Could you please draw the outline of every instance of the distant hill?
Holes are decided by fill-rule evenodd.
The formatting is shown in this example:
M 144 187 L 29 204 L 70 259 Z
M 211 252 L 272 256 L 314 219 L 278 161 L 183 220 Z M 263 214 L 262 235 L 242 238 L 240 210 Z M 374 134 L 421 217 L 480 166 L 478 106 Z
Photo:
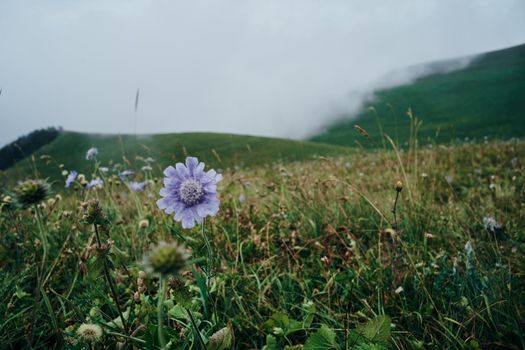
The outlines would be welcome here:
M 87 175 L 93 170 L 93 161 L 85 160 L 86 152 L 90 147 L 98 147 L 98 159 L 104 165 L 122 163 L 121 168 L 133 168 L 138 169 L 145 164 L 142 158 L 153 157 L 156 161 L 152 164 L 155 171 L 159 171 L 168 165 L 185 159 L 186 155 L 196 156 L 213 167 L 222 169 L 258 165 L 280 161 L 286 162 L 312 159 L 317 156 L 326 156 L 346 154 L 352 151 L 344 147 L 301 141 L 229 134 L 207 133 L 158 134 L 135 137 L 131 135 L 100 135 L 64 131 L 53 141 L 6 171 L 0 174 L 0 181 L 11 183 L 15 180 L 33 176 L 36 168 L 38 176 L 55 180 L 62 180 L 60 163 L 68 170 L 76 170 Z
M 311 139 L 313 141 L 341 145 L 356 145 L 356 141 L 366 147 L 376 147 L 382 145 L 380 134 L 380 127 L 389 135 L 400 142 L 406 142 L 410 136 L 409 119 L 406 113 L 409 107 L 415 116 L 423 121 L 420 131 L 420 140 L 435 140 L 441 142 L 446 142 L 459 138 L 481 139 L 485 137 L 509 138 L 525 136 L 525 44 L 514 47 L 488 53 L 478 57 L 466 68 L 446 73 L 435 74 L 418 79 L 413 83 L 376 92 L 375 97 L 372 102 L 366 105 L 356 118 L 347 117 Z M 370 140 L 364 139 L 354 128 L 355 123 L 365 129 L 371 136 Z

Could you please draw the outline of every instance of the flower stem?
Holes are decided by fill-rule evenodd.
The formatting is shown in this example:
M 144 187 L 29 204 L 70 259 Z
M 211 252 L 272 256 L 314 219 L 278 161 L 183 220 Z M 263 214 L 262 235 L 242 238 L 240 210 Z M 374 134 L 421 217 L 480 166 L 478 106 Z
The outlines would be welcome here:
M 161 276 L 159 281 L 158 300 L 157 310 L 158 328 L 158 334 L 159 342 L 161 346 L 161 349 L 165 349 L 166 343 L 164 334 L 163 319 L 163 304 L 165 299 L 166 291 L 166 283 L 165 278 Z
M 201 232 L 207 249 L 207 264 L 206 273 L 207 287 L 209 290 L 210 286 L 210 280 L 212 275 L 213 263 L 212 251 L 210 242 L 205 232 L 205 223 L 206 223 L 205 219 L 203 220 Z
M 203 350 L 206 350 L 206 346 L 203 339 L 202 338 L 197 326 L 196 322 L 190 309 L 186 308 L 186 310 L 187 312 L 193 327 L 194 328 L 195 336 L 199 341 L 199 343 Z
M 115 287 L 113 283 L 110 275 L 106 257 L 104 254 L 103 259 L 103 264 L 105 277 L 110 289 L 112 296 L 117 308 L 118 313 L 122 323 L 122 327 L 123 327 L 126 334 L 129 335 L 127 324 L 124 318 L 117 295 Z M 97 224 L 94 224 L 95 233 L 98 246 L 101 247 L 101 241 L 99 235 Z

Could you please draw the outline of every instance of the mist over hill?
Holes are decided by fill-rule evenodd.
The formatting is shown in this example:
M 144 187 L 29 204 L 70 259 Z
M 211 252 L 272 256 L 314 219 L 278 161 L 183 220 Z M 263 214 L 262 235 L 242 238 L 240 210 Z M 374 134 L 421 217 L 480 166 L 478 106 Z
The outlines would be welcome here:
M 399 142 L 407 142 L 411 128 L 407 112 L 410 108 L 413 115 L 423 122 L 419 131 L 420 139 L 429 142 L 449 142 L 459 138 L 467 138 L 471 139 L 525 137 L 525 44 L 473 57 L 450 61 L 431 63 L 426 67 L 440 67 L 445 71 L 418 78 L 413 83 L 377 91 L 358 113 L 343 116 L 339 122 L 333 124 L 323 132 L 313 136 L 310 140 L 333 144 L 355 146 L 357 141 L 360 145 L 375 147 L 382 145 L 381 132 L 386 133 Z M 365 140 L 354 128 L 355 123 L 361 126 L 372 136 L 371 140 Z M 446 67 L 457 68 L 469 60 L 473 61 L 464 67 L 447 71 Z M 420 66 L 412 69 L 421 71 L 426 66 Z

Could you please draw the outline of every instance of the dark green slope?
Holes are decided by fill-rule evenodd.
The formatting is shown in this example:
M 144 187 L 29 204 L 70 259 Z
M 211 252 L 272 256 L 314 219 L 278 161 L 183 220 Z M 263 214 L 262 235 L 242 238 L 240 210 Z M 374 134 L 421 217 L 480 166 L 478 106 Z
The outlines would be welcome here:
M 136 137 L 131 135 L 100 135 L 71 132 L 64 132 L 55 140 L 38 151 L 1 174 L 4 183 L 11 183 L 17 179 L 33 176 L 36 167 L 39 176 L 48 177 L 53 180 L 62 179 L 59 165 L 63 163 L 64 169 L 73 170 L 88 174 L 93 170 L 93 162 L 85 159 L 86 151 L 91 147 L 97 147 L 99 152 L 98 159 L 104 165 L 111 163 L 121 163 L 123 168 L 140 169 L 144 164 L 141 158 L 152 157 L 157 161 L 152 165 L 159 171 L 168 165 L 184 159 L 186 155 L 196 156 L 213 167 L 225 169 L 229 167 L 258 165 L 280 161 L 286 162 L 312 159 L 316 156 L 325 156 L 347 154 L 350 150 L 344 147 L 301 141 L 240 135 L 207 133 L 160 134 Z
M 525 136 L 525 44 L 514 47 L 488 53 L 477 58 L 466 68 L 452 72 L 427 76 L 407 85 L 384 90 L 377 92 L 373 101 L 366 106 L 356 119 L 337 123 L 322 133 L 312 138 L 312 141 L 342 145 L 355 145 L 357 141 L 366 146 L 381 146 L 380 128 L 379 123 L 387 134 L 401 142 L 407 141 L 409 137 L 409 119 L 406 113 L 409 108 L 423 122 L 420 132 L 420 140 L 446 142 L 459 138 L 482 138 L 486 136 L 502 138 L 521 137 Z M 353 127 L 356 123 L 369 132 L 372 137 L 370 141 L 365 140 Z

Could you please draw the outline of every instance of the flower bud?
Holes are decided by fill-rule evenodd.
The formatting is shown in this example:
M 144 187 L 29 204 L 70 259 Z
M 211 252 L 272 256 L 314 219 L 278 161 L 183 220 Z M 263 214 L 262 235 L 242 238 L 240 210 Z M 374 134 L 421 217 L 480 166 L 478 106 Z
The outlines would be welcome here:
M 403 188 L 403 183 L 401 181 L 397 181 L 395 186 L 395 190 L 398 192 L 401 192 Z

